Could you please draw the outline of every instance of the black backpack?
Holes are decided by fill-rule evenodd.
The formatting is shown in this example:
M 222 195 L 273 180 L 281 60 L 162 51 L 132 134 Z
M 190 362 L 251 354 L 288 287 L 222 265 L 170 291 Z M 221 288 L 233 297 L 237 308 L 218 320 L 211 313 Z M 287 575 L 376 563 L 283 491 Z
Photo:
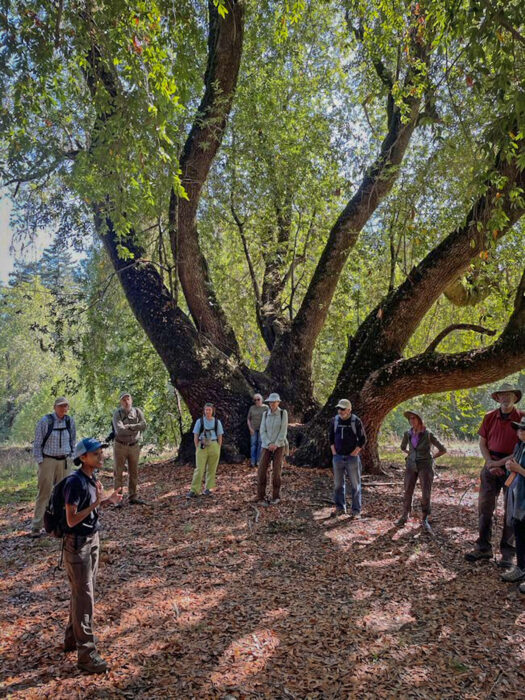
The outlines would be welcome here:
M 53 413 L 46 415 L 48 426 L 46 434 L 43 439 L 41 449 L 44 450 L 45 445 L 54 429 L 54 419 L 55 417 Z M 68 431 L 71 450 L 73 452 L 75 446 L 71 444 L 71 436 L 72 438 L 71 429 L 71 419 L 69 415 L 65 415 L 66 430 Z M 64 428 L 57 428 L 57 430 L 64 430 Z
M 58 538 L 62 538 L 66 532 L 67 526 L 65 507 L 65 502 L 64 489 L 66 484 L 67 478 L 63 479 L 54 486 L 47 506 L 44 515 L 44 527 L 46 532 Z

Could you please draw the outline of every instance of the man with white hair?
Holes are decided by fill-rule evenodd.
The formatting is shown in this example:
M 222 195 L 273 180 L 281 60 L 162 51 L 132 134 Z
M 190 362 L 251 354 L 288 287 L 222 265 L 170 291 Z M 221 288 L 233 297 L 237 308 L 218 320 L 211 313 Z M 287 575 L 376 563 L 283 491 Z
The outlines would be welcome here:
M 75 419 L 67 415 L 69 410 L 69 400 L 64 397 L 57 397 L 54 403 L 54 411 L 40 419 L 36 427 L 33 448 L 33 454 L 38 465 L 38 492 L 35 504 L 34 515 L 32 523 L 31 538 L 41 537 L 44 513 L 54 485 L 69 475 L 72 470 L 67 460 L 74 454 L 76 435 Z

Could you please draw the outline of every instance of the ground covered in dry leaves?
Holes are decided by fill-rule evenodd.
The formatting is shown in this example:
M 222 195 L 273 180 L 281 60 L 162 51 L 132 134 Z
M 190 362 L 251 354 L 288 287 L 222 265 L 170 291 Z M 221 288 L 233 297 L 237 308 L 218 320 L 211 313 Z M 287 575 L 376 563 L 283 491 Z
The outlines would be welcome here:
M 256 509 L 250 502 L 255 490 L 255 472 L 244 466 L 220 465 L 216 497 L 187 502 L 185 496 L 193 469 L 164 463 L 142 468 L 140 494 L 152 505 L 104 511 L 101 567 L 97 583 L 96 626 L 100 651 L 112 667 L 106 676 L 86 676 L 76 669 L 75 655 L 60 651 L 68 609 L 69 592 L 64 571 L 52 574 L 58 559 L 59 542 L 48 537 L 33 541 L 27 536 L 33 504 L 6 506 L 0 510 L 2 578 L 0 585 L 1 655 L 0 696 L 16 698 L 355 698 L 523 698 L 525 661 L 525 596 L 520 596 L 515 585 L 502 583 L 492 562 L 471 566 L 462 560 L 466 546 L 475 539 L 475 482 L 443 469 L 434 491 L 433 537 L 422 533 L 416 519 L 400 530 L 392 525 L 400 514 L 402 472 L 392 470 L 392 477 L 366 479 L 363 520 L 330 519 L 331 472 L 287 467 L 283 475 L 283 502 L 278 506 Z M 103 482 L 110 489 L 111 472 L 105 472 Z

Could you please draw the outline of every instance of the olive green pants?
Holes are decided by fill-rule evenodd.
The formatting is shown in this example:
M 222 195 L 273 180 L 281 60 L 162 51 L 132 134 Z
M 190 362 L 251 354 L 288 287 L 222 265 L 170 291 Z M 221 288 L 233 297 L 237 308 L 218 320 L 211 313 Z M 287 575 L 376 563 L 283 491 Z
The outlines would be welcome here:
M 193 475 L 191 490 L 198 495 L 202 492 L 202 481 L 205 474 L 205 488 L 210 490 L 215 487 L 216 481 L 216 473 L 220 455 L 220 446 L 218 442 L 214 440 L 208 445 L 204 447 L 197 446 L 196 451 L 196 466 Z

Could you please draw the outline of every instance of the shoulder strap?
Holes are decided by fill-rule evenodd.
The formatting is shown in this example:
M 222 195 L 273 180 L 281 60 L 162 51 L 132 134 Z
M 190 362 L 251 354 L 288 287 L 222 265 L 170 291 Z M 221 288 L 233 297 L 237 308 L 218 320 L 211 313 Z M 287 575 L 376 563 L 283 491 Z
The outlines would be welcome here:
M 216 416 L 215 418 L 214 425 L 214 430 L 217 437 L 218 435 L 217 436 L 218 431 L 218 420 Z
M 352 412 L 351 419 L 351 427 L 353 431 L 355 436 L 357 437 L 357 416 L 355 416 Z
M 339 426 L 340 419 L 339 415 L 336 415 L 334 418 L 334 429 L 336 430 Z
M 69 440 L 70 444 L 71 452 L 74 452 L 76 446 L 72 444 L 72 436 L 71 423 L 71 419 L 69 415 L 65 415 L 66 429 L 67 429 L 69 436 Z
M 46 416 L 48 423 L 48 425 L 47 430 L 42 442 L 41 448 L 43 449 L 51 434 L 53 430 L 54 424 L 54 414 L 47 414 Z

